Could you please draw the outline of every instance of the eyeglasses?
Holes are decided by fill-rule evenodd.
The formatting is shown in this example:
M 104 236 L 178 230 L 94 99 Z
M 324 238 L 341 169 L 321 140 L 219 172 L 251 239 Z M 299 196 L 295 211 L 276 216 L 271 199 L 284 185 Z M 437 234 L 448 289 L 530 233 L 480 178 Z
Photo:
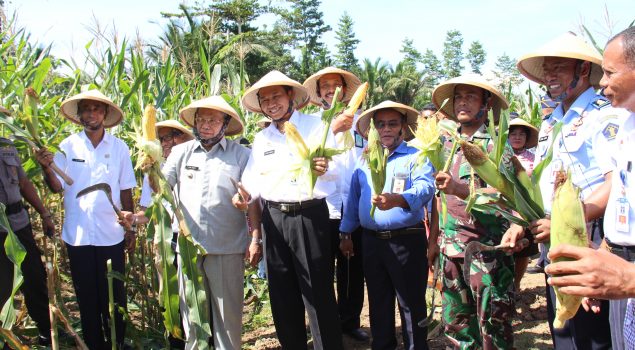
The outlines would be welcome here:
M 159 139 L 160 143 L 167 142 L 171 142 L 175 139 L 174 138 L 179 136 L 183 134 L 182 132 L 178 131 L 173 131 L 161 137 L 159 137 Z
M 195 124 L 200 127 L 201 126 L 208 124 L 211 126 L 216 126 L 221 125 L 224 121 L 224 119 L 203 118 L 199 117 L 195 117 Z
M 379 130 L 383 129 L 387 127 L 391 129 L 401 128 L 401 123 L 400 121 L 396 121 L 392 120 L 394 121 L 390 121 L 387 123 L 383 121 L 380 121 L 375 124 L 376 125 L 376 129 Z

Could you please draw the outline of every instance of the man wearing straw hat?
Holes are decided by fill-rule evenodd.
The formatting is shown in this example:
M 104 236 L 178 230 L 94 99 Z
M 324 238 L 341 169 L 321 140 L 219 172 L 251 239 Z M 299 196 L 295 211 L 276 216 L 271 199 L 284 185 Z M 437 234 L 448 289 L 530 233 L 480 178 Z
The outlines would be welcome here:
M 265 202 L 262 216 L 268 281 L 272 312 L 278 338 L 284 349 L 307 349 L 307 341 L 304 317 L 306 308 L 315 349 L 342 349 L 342 341 L 333 286 L 332 259 L 333 255 L 329 233 L 329 215 L 325 197 L 336 191 L 336 177 L 332 176 L 327 159 L 320 157 L 313 158 L 313 170 L 318 177 L 311 195 L 306 185 L 289 178 L 287 167 L 296 161 L 290 152 L 284 132 L 284 123 L 292 123 L 305 141 L 313 131 L 320 133 L 323 128 L 320 118 L 303 114 L 297 111 L 308 103 L 308 93 L 301 84 L 276 71 L 272 71 L 263 77 L 244 93 L 242 104 L 250 111 L 263 114 L 272 120 L 271 125 L 258 133 L 255 138 L 244 182 L 254 199 L 259 198 Z M 328 135 L 328 145 L 334 146 L 333 135 Z
M 106 132 L 106 128 L 114 127 L 123 120 L 123 112 L 119 107 L 97 90 L 89 90 L 65 100 L 60 107 L 63 115 L 73 123 L 83 126 L 83 130 L 64 139 L 59 146 L 60 151 L 54 155 L 43 148 L 36 157 L 42 167 L 47 185 L 55 193 L 63 192 L 65 215 L 62 232 L 62 238 L 66 244 L 73 283 L 78 300 L 84 341 L 90 349 L 102 349 L 110 347 L 110 329 L 106 261 L 111 259 L 113 272 L 125 273 L 125 259 L 124 248 L 133 251 L 135 241 L 134 232 L 124 230 L 118 223 L 117 217 L 106 195 L 100 190 L 76 198 L 77 193 L 89 186 L 99 183 L 107 183 L 112 188 L 112 201 L 126 211 L 133 211 L 132 190 L 136 185 L 129 149 L 124 142 Z M 115 310 L 126 309 L 127 301 L 123 281 L 113 279 Z M 117 346 L 123 348 L 125 326 L 121 312 L 115 312 L 115 326 Z M 53 162 L 74 180 L 73 185 L 67 185 L 54 173 L 50 166 Z
M 424 205 L 432 198 L 434 191 L 431 165 L 428 161 L 420 166 L 416 165 L 417 150 L 403 141 L 412 138 L 411 128 L 416 128 L 418 111 L 408 106 L 390 101 L 385 101 L 361 114 L 356 127 L 367 139 L 372 119 L 380 136 L 382 145 L 389 151 L 386 168 L 386 180 L 382 194 L 373 194 L 369 165 L 364 159 L 358 162 L 351 179 L 350 192 L 345 207 L 340 230 L 342 235 L 349 235 L 358 228 L 362 227 L 362 250 L 355 253 L 363 255 L 363 266 L 368 291 L 370 319 L 372 338 L 372 349 L 393 349 L 398 346 L 395 332 L 394 305 L 397 297 L 401 316 L 404 344 L 405 349 L 427 349 L 427 327 L 420 327 L 418 323 L 426 318 L 426 302 L 425 295 L 427 283 L 426 234 L 422 222 L 424 215 Z M 341 245 L 343 254 L 354 253 L 352 245 Z M 375 204 L 378 210 L 374 211 L 374 217 L 370 216 L 371 204 Z
M 595 90 L 602 76 L 602 57 L 597 50 L 572 33 L 566 33 L 547 43 L 539 49 L 520 58 L 517 65 L 522 74 L 529 79 L 546 87 L 549 96 L 559 104 L 550 115 L 543 120 L 539 136 L 539 144 L 536 151 L 536 162 L 544 159 L 553 143 L 553 159 L 543 172 L 540 183 L 545 212 L 550 213 L 554 190 L 555 173 L 561 169 L 570 171 L 575 185 L 580 188 L 587 222 L 587 230 L 592 246 L 597 248 L 602 241 L 603 235 L 601 222 L 609 193 L 613 167 L 608 156 L 612 148 L 612 144 L 623 120 L 627 115 L 626 111 L 611 107 L 609 100 L 597 94 Z M 552 287 L 547 287 L 548 315 L 554 346 L 562 349 L 585 348 L 598 349 L 609 348 L 611 344 L 608 318 L 609 310 L 608 302 L 604 301 L 599 305 L 599 314 L 579 310 L 575 317 L 567 321 L 563 329 L 554 329 L 555 296 Z M 549 240 L 550 230 L 549 217 L 529 223 L 531 231 L 539 242 Z M 554 135 L 553 129 L 557 122 L 563 123 L 559 135 Z M 523 229 L 519 229 L 510 236 L 522 237 Z M 582 303 L 587 308 L 588 300 Z M 598 312 L 597 305 L 593 311 Z
M 352 149 L 346 153 L 335 158 L 338 163 L 339 175 L 337 190 L 326 198 L 330 216 L 330 226 L 334 247 L 334 254 L 337 261 L 336 275 L 338 310 L 343 332 L 353 338 L 360 341 L 368 341 L 369 337 L 367 333 L 360 328 L 360 315 L 363 307 L 364 297 L 364 277 L 363 273 L 361 255 L 343 256 L 338 248 L 340 242 L 339 233 L 342 206 L 348 196 L 350 180 L 356 161 L 360 156 L 364 146 L 363 139 L 353 125 L 358 117 L 344 111 L 333 120 L 331 127 L 333 134 L 349 132 L 355 141 Z M 347 104 L 361 83 L 353 73 L 333 67 L 327 67 L 310 76 L 303 84 L 308 92 L 311 103 L 321 107 L 322 111 L 330 108 L 335 91 L 338 87 L 342 90 L 337 100 Z M 341 240 L 354 245 L 354 251 L 361 252 L 361 230 L 357 230 L 349 236 L 343 236 Z
M 244 258 L 255 266 L 262 254 L 259 225 L 250 233 L 243 213 L 232 205 L 232 198 L 237 191 L 232 182 L 240 179 L 249 158 L 250 150 L 227 137 L 241 134 L 243 130 L 243 124 L 235 110 L 219 95 L 195 101 L 180 111 L 180 116 L 184 123 L 193 128 L 195 139 L 173 147 L 162 171 L 168 181 L 173 188 L 193 239 L 207 251 L 197 262 L 204 274 L 209 303 L 211 304 L 214 345 L 217 349 L 241 349 L 244 265 Z M 181 307 L 187 343 L 186 349 L 197 349 L 197 328 L 189 322 L 189 311 L 182 299 Z M 181 296 L 185 294 L 183 275 L 179 272 Z
M 465 199 L 470 195 L 471 168 L 460 148 L 458 149 L 448 172 L 439 171 L 436 177 L 437 188 L 446 194 L 448 216 L 441 228 L 444 234 L 440 241 L 443 290 L 442 295 L 445 332 L 456 348 L 511 349 L 513 345 L 513 334 L 511 326 L 511 317 L 514 313 L 513 298 L 513 287 L 514 266 L 512 257 L 500 251 L 473 256 L 469 286 L 464 282 L 467 277 L 463 275 L 464 251 L 468 243 L 476 241 L 492 246 L 499 244 L 507 223 L 500 215 L 472 211 L 467 213 Z M 458 131 L 463 137 L 488 145 L 491 139 L 485 127 L 490 109 L 496 121 L 502 109 L 508 109 L 508 103 L 500 91 L 480 75 L 465 75 L 448 80 L 435 88 L 431 99 L 440 109 L 443 104 L 443 113 L 460 124 Z M 429 259 L 432 260 L 439 251 L 436 238 L 431 233 Z M 484 182 L 477 178 L 473 181 L 477 188 L 486 186 Z

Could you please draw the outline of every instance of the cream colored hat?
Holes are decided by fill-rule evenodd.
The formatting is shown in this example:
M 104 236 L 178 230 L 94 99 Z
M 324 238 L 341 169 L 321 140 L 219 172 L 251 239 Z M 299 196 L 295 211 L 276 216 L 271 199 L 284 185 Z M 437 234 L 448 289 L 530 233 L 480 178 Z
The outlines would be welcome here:
M 322 99 L 318 94 L 318 82 L 321 77 L 328 74 L 338 74 L 342 77 L 346 90 L 341 102 L 348 102 L 350 100 L 357 89 L 361 84 L 360 79 L 352 73 L 335 67 L 328 67 L 319 71 L 306 79 L 303 85 L 308 91 L 310 102 L 318 106 L 322 106 Z
M 529 132 L 525 145 L 525 148 L 529 149 L 537 146 L 538 140 L 539 130 L 535 127 L 523 119 L 518 117 L 513 119 L 509 122 L 509 127 L 510 131 L 513 126 L 519 126 L 526 127 Z
M 256 125 L 261 129 L 263 129 L 269 126 L 272 120 L 267 117 L 263 117 L 256 122 Z
M 409 140 L 413 138 L 413 135 L 410 129 L 416 130 L 417 125 L 417 121 L 419 114 L 417 110 L 413 108 L 403 104 L 387 100 L 363 112 L 359 117 L 357 123 L 357 129 L 364 138 L 367 139 L 370 126 L 370 119 L 374 116 L 377 111 L 384 109 L 392 109 L 407 117 L 407 123 L 409 127 L 406 127 L 404 140 Z
M 176 120 L 170 119 L 172 120 L 166 120 L 158 122 L 155 125 L 156 131 L 158 135 L 160 129 L 167 128 L 175 129 L 180 131 L 187 135 L 188 139 L 189 140 L 190 140 L 194 139 L 194 135 L 192 131 L 187 128 L 183 125 L 177 120 Z
M 62 114 L 73 123 L 81 125 L 78 114 L 78 105 L 81 100 L 91 100 L 101 102 L 109 106 L 107 113 L 104 119 L 104 127 L 109 128 L 118 125 L 123 119 L 123 110 L 110 99 L 97 90 L 93 89 L 93 90 L 86 91 L 71 97 L 62 102 L 61 107 Z
M 294 102 L 294 109 L 298 110 L 305 106 L 309 101 L 308 93 L 304 86 L 298 82 L 289 78 L 285 75 L 277 70 L 273 70 L 264 76 L 245 92 L 242 99 L 242 103 L 245 108 L 252 112 L 258 113 L 262 113 L 262 112 L 258 98 L 258 92 L 261 88 L 275 86 L 288 86 L 292 88 L 295 94 L 293 102 Z
M 12 112 L 3 106 L 0 106 L 0 113 L 2 113 L 8 116 L 9 116 L 13 113 Z
M 456 120 L 453 104 L 454 92 L 457 85 L 469 85 L 478 87 L 491 92 L 493 98 L 491 102 L 492 109 L 495 121 L 499 119 L 501 110 L 509 108 L 509 104 L 506 99 L 499 90 L 482 76 L 475 74 L 470 74 L 453 78 L 447 81 L 442 83 L 435 88 L 432 94 L 432 102 L 440 109 L 445 99 L 449 99 L 442 109 L 443 113 L 452 119 Z
M 570 58 L 588 61 L 592 64 L 590 79 L 590 83 L 595 87 L 599 87 L 599 83 L 602 77 L 603 73 L 601 66 L 602 60 L 602 55 L 592 46 L 587 43 L 580 37 L 572 33 L 568 32 L 554 39 L 533 52 L 525 55 L 520 58 L 517 64 L 519 71 L 527 78 L 537 83 L 545 85 L 544 81 L 543 62 L 545 57 L 557 57 Z
M 242 133 L 244 126 L 239 116 L 233 107 L 226 102 L 222 96 L 212 96 L 195 101 L 186 107 L 180 110 L 179 115 L 185 124 L 191 127 L 194 127 L 194 119 L 196 112 L 199 108 L 206 108 L 222 112 L 230 116 L 231 119 L 225 132 L 225 136 L 234 136 Z

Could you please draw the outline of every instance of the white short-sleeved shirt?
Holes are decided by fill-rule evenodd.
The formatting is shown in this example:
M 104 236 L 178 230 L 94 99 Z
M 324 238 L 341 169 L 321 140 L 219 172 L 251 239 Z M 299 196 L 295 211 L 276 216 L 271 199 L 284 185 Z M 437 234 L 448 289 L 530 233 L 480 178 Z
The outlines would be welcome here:
M 318 198 L 325 198 L 336 191 L 336 181 L 338 181 L 337 162 L 330 162 L 328 171 L 317 179 L 312 196 L 308 192 L 306 184 L 293 180 L 289 174 L 290 166 L 297 162 L 286 143 L 286 136 L 277 129 L 273 122 L 271 125 L 256 134 L 252 147 L 252 152 L 242 179 L 243 183 L 254 198 L 260 197 L 265 200 L 280 202 L 298 202 Z M 289 121 L 294 124 L 306 143 L 310 143 L 311 138 L 322 136 L 323 126 L 320 118 L 294 111 Z M 337 147 L 332 133 L 328 133 L 326 147 Z
M 630 115 L 622 125 L 616 138 L 615 150 L 605 156 L 608 158 L 612 158 L 615 163 L 612 179 L 612 186 L 605 213 L 604 220 L 604 225 L 605 237 L 611 242 L 619 245 L 630 246 L 635 246 L 635 113 Z M 628 207 L 628 230 L 618 230 L 617 223 L 619 209 Z M 626 200 L 627 206 L 620 205 L 620 200 Z
M 67 243 L 73 246 L 93 245 L 98 246 L 110 246 L 120 243 L 124 237 L 124 230 L 118 223 L 116 214 L 103 191 L 94 191 L 76 199 L 77 193 L 89 186 L 99 183 L 106 183 L 110 185 L 112 193 L 112 199 L 116 206 L 121 207 L 120 191 L 136 187 L 136 181 L 131 161 L 129 148 L 123 141 L 106 132 L 100 143 L 94 148 L 84 131 L 72 135 L 62 141 L 59 146 L 60 152 L 55 154 L 54 161 L 57 166 L 73 179 L 74 183 L 70 186 L 59 179 L 64 189 L 64 204 L 65 214 L 62 232 L 62 239 Z

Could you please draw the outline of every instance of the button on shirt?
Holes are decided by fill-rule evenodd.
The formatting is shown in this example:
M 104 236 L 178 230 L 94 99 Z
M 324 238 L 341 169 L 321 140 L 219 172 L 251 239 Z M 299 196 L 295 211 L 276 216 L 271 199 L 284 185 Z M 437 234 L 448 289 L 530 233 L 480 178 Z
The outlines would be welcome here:
M 545 212 L 550 213 L 553 199 L 555 174 L 560 169 L 572 171 L 572 182 L 581 189 L 581 199 L 585 198 L 604 182 L 604 175 L 613 169 L 608 155 L 611 149 L 615 135 L 626 115 L 624 110 L 611 107 L 606 99 L 596 94 L 593 89 L 589 88 L 575 100 L 569 110 L 565 114 L 561 103 L 554 111 L 542 124 L 539 136 L 539 144 L 536 151 L 536 165 L 545 158 L 552 141 L 553 135 L 552 128 L 557 122 L 562 121 L 563 127 L 553 143 L 553 157 L 551 162 L 544 170 L 540 180 L 540 184 Z
M 336 183 L 338 179 L 336 162 L 329 162 L 328 171 L 317 179 L 312 196 L 307 192 L 307 185 L 291 178 L 289 170 L 297 160 L 290 150 L 286 143 L 286 136 L 277 129 L 274 122 L 256 135 L 252 147 L 252 152 L 243 179 L 243 183 L 254 199 L 259 197 L 265 200 L 280 202 L 299 202 L 308 200 L 325 198 L 336 191 Z M 311 145 L 311 140 L 320 141 L 323 129 L 323 125 L 320 118 L 294 111 L 289 120 L 295 126 L 307 145 Z M 330 132 L 327 138 L 326 147 L 336 147 L 334 136 Z
M 11 141 L 4 138 L 0 138 L 0 202 L 6 205 L 17 203 L 22 200 L 19 184 L 20 179 L 27 177 L 19 159 L 17 150 Z M 12 230 L 17 231 L 27 226 L 30 221 L 26 210 L 22 210 L 18 213 L 6 215 Z M 5 232 L 7 231 L 0 227 L 0 232 Z
M 393 152 L 388 159 L 386 171 L 386 181 L 383 192 L 390 193 L 392 188 L 393 178 L 402 176 L 406 177 L 405 189 L 402 195 L 408 204 L 410 209 L 394 208 L 384 211 L 376 209 L 374 213 L 374 219 L 370 217 L 372 190 L 370 172 L 365 160 L 359 160 L 352 176 L 349 194 L 344 211 L 344 215 L 340 227 L 340 231 L 349 233 L 355 231 L 360 225 L 366 229 L 379 231 L 399 229 L 413 226 L 421 223 L 424 216 L 424 205 L 432 198 L 434 187 L 432 175 L 433 169 L 428 160 L 420 167 L 416 165 L 416 157 L 418 150 L 402 142 Z
M 615 166 L 612 178 L 612 186 L 605 213 L 604 220 L 604 229 L 606 238 L 615 244 L 627 246 L 635 246 L 635 155 L 633 152 L 635 149 L 635 114 L 630 114 L 619 130 L 615 143 L 616 149 L 612 152 L 606 154 L 606 157 L 611 158 L 615 161 Z M 628 206 L 628 230 L 618 230 L 617 225 L 619 210 Z M 620 199 L 625 200 L 627 204 L 626 206 L 618 204 Z M 609 157 L 610 153 L 614 157 Z
M 67 243 L 73 246 L 93 245 L 98 246 L 110 246 L 120 243 L 123 239 L 124 230 L 118 223 L 116 214 L 103 191 L 94 191 L 76 199 L 77 193 L 89 186 L 99 183 L 106 183 L 110 185 L 112 193 L 112 199 L 116 206 L 121 207 L 120 191 L 136 187 L 136 181 L 132 166 L 129 149 L 124 142 L 106 132 L 97 147 L 93 146 L 84 131 L 67 137 L 60 143 L 59 148 L 61 152 L 55 154 L 54 163 L 75 181 L 70 187 L 58 178 L 64 189 L 64 202 L 65 214 L 62 232 L 62 239 Z
M 237 254 L 244 253 L 248 243 L 247 226 L 244 213 L 233 206 L 231 200 L 236 191 L 230 179 L 236 180 L 240 179 L 248 161 L 250 152 L 247 148 L 233 141 L 223 138 L 207 152 L 196 139 L 174 146 L 162 170 L 169 184 L 174 188 L 187 225 L 191 232 L 193 238 L 210 254 Z

